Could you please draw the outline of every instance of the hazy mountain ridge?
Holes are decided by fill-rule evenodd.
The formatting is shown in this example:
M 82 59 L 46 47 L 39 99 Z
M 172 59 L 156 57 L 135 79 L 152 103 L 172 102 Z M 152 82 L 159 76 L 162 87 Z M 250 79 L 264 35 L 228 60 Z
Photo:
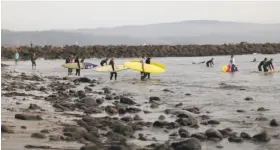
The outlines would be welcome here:
M 123 44 L 128 45 L 155 44 L 157 45 L 162 44 L 213 44 L 234 43 L 238 43 L 242 41 L 252 42 L 253 43 L 280 42 L 280 24 L 259 24 L 249 23 L 227 22 L 211 20 L 194 20 L 192 21 L 185 21 L 169 23 L 152 24 L 148 25 L 125 26 L 110 28 L 83 29 L 71 30 L 60 30 L 38 31 L 28 31 L 24 32 L 20 31 L 16 31 L 2 30 L 2 45 L 24 45 L 28 44 L 32 41 L 35 45 L 55 45 L 59 46 L 76 44 L 76 42 L 80 45 L 93 45 L 97 44 L 104 45 L 119 45 Z

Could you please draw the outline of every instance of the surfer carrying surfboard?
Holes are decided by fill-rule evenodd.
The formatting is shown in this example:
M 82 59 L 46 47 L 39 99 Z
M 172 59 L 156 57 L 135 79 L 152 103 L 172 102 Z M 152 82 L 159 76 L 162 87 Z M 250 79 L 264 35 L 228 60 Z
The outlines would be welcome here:
M 117 72 L 115 70 L 115 66 L 114 57 L 112 57 L 109 63 L 109 65 L 113 66 L 112 67 L 112 70 L 114 71 L 110 72 L 110 79 L 111 81 L 114 75 L 115 79 L 116 81 L 117 79 Z

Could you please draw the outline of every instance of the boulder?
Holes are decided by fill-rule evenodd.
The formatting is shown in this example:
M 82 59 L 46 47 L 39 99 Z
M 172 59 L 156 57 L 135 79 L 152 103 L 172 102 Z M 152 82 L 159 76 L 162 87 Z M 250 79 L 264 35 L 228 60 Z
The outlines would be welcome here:
M 266 142 L 270 141 L 271 138 L 266 131 L 264 131 L 260 133 L 253 136 L 252 138 L 254 141 L 261 142 Z
M 171 148 L 172 146 L 174 150 L 201 150 L 202 148 L 201 149 L 201 144 L 199 140 L 195 138 L 191 138 L 183 141 L 177 142 L 172 143 L 171 146 Z
M 16 119 L 23 120 L 43 120 L 39 115 L 35 115 L 37 116 L 33 115 L 21 114 L 16 114 L 15 117 Z
M 270 121 L 270 126 L 274 127 L 279 126 L 279 124 L 277 120 L 273 119 Z
M 40 133 L 35 133 L 31 134 L 31 137 L 34 138 L 45 139 L 46 137 L 44 134 Z
M 135 105 L 136 104 L 132 99 L 125 97 L 121 97 L 120 99 L 120 103 L 121 103 L 129 105 Z
M 4 133 L 14 133 L 14 132 L 9 126 L 2 124 L 1 127 L 1 132 Z
M 208 139 L 217 139 L 222 140 L 223 139 L 223 135 L 218 131 L 212 128 L 209 129 L 208 128 L 205 132 L 205 136 L 206 135 Z

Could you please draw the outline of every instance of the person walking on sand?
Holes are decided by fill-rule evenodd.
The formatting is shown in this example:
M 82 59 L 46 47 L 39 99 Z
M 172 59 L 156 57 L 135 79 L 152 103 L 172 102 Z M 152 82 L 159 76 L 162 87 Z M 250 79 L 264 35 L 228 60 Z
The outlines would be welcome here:
M 115 64 L 114 57 L 112 57 L 109 63 L 109 66 L 110 64 L 112 68 L 112 72 L 110 72 L 110 80 L 114 79 L 113 78 L 113 75 L 116 81 L 117 79 L 117 72 L 115 70 Z
M 19 54 L 18 51 L 16 51 L 15 56 L 15 62 L 16 66 L 19 58 Z
M 80 76 L 80 63 L 78 55 L 75 60 L 75 64 L 76 62 L 78 66 L 78 69 L 76 69 L 76 77 L 77 75 Z
M 36 70 L 36 61 L 35 63 L 36 57 L 36 53 L 34 51 L 31 57 L 32 66 L 32 70 L 34 67 Z

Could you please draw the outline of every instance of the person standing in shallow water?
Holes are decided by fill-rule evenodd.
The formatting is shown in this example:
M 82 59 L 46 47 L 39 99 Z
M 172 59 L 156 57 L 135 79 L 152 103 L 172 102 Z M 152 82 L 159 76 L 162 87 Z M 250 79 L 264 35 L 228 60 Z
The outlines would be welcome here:
M 236 70 L 235 60 L 234 55 L 231 55 L 230 62 L 231 68 L 231 72 L 235 72 Z
M 263 58 L 265 59 L 259 63 L 258 68 L 259 71 L 263 71 L 262 70 L 263 65 L 267 62 L 267 58 Z
M 36 68 L 36 64 L 35 59 L 36 61 L 36 55 L 34 51 L 31 57 L 32 67 L 33 68 L 31 69 Z
M 213 67 L 214 65 L 213 61 L 214 59 L 213 57 L 212 59 L 206 62 L 206 66 L 209 67 Z
M 15 56 L 15 62 L 16 66 L 19 58 L 19 54 L 18 51 L 16 51 Z
M 113 75 L 116 81 L 117 79 L 117 72 L 115 70 L 115 66 L 114 57 L 112 57 L 109 63 L 109 66 L 110 64 L 112 68 L 112 72 L 110 72 L 110 80 L 114 79 L 113 78 Z
M 77 75 L 80 76 L 80 66 L 79 57 L 77 56 L 75 60 L 75 64 L 76 62 L 78 66 L 78 69 L 76 69 L 76 77 Z

